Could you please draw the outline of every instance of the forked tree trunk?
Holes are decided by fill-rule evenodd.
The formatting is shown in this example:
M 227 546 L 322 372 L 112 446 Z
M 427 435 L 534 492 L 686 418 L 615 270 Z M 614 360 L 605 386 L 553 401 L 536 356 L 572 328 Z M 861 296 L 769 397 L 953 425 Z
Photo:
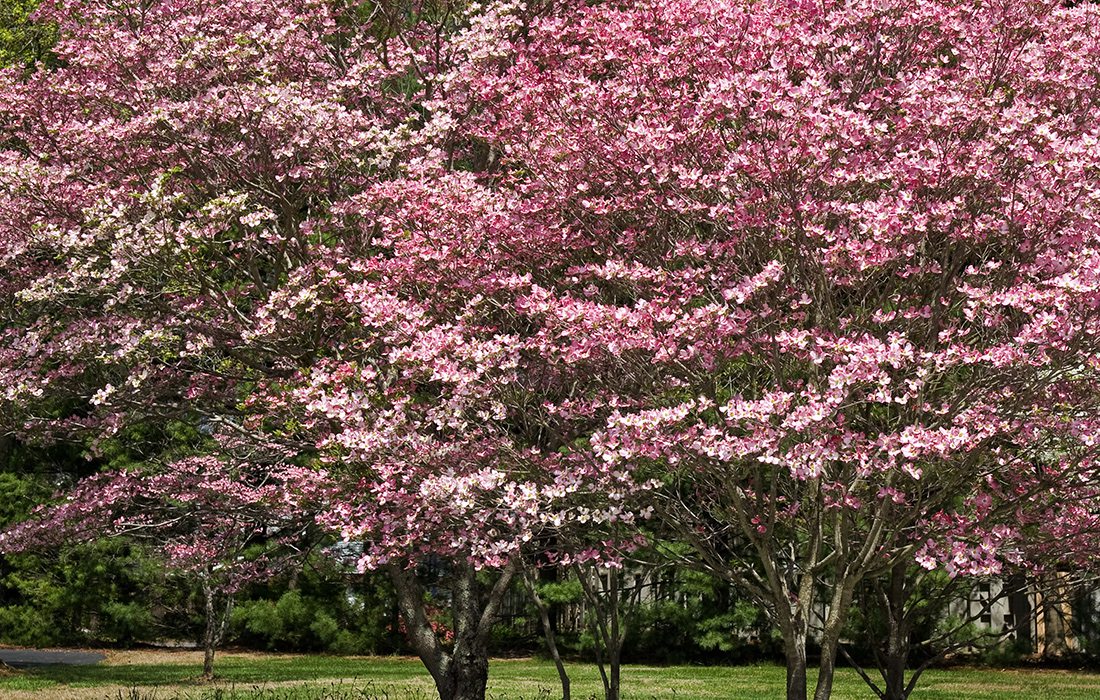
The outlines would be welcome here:
M 869 644 L 874 651 L 876 664 L 884 683 L 882 687 L 867 675 L 866 671 L 853 662 L 853 666 L 872 690 L 883 700 L 908 700 L 912 695 L 922 674 L 937 660 L 943 658 L 951 651 L 965 646 L 978 640 L 965 638 L 948 641 L 967 624 L 986 614 L 996 600 L 1004 596 L 1010 601 L 1010 611 L 1019 616 L 1015 627 L 1001 632 L 1021 630 L 1020 620 L 1024 621 L 1023 629 L 1027 629 L 1027 621 L 1026 580 L 1019 575 L 1008 576 L 999 597 L 984 599 L 978 613 L 969 610 L 961 624 L 926 641 L 946 642 L 938 652 L 929 656 L 910 670 L 909 662 L 913 647 L 911 639 L 914 622 L 910 617 L 912 610 L 929 601 L 941 603 L 953 590 L 954 580 L 946 587 L 933 594 L 932 598 L 914 598 L 920 587 L 920 576 L 916 580 L 911 576 L 909 562 L 899 558 L 891 570 L 887 587 L 882 587 L 879 581 L 873 581 L 877 597 L 885 617 L 886 628 L 883 636 L 869 626 L 867 630 Z M 1025 594 L 1023 602 L 1018 601 L 1021 594 Z
M 580 581 L 587 601 L 593 609 L 594 619 L 592 626 L 597 663 L 604 689 L 604 700 L 621 700 L 621 653 L 627 631 L 624 616 L 620 572 L 614 568 L 608 570 L 606 587 L 598 573 L 593 569 L 575 565 L 574 570 Z
M 775 615 L 773 619 L 779 627 L 783 638 L 786 668 L 786 700 L 806 700 L 808 693 L 807 666 L 807 646 L 811 612 L 813 607 L 815 591 L 815 581 L 813 576 L 807 572 L 802 574 L 796 590 L 789 589 L 783 579 L 772 569 L 769 576 Z M 812 544 L 810 549 L 816 552 L 816 544 Z
M 899 653 L 897 654 L 888 654 L 885 663 L 885 681 L 884 700 L 908 700 L 909 690 L 906 680 L 907 653 Z
M 488 676 L 488 643 L 489 633 L 512 577 L 514 569 L 511 565 L 503 571 L 484 604 L 481 603 L 475 570 L 465 563 L 455 574 L 452 595 L 452 620 L 454 628 L 454 651 L 448 652 L 433 628 L 425 610 L 424 591 L 415 578 L 415 574 L 395 565 L 389 567 L 388 572 L 396 590 L 400 611 L 408 633 L 410 642 L 432 677 L 440 700 L 485 700 Z

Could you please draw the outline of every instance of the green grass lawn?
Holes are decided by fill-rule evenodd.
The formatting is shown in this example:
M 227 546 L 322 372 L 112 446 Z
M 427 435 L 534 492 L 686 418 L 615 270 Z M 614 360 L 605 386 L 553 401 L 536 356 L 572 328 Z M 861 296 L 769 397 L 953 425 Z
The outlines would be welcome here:
M 222 653 L 216 666 L 220 681 L 212 687 L 195 681 L 199 669 L 195 654 L 129 652 L 112 656 L 106 663 L 87 667 L 56 666 L 36 668 L 0 678 L 0 698 L 56 700 L 62 699 L 127 700 L 229 700 L 233 698 L 264 700 L 432 700 L 431 681 L 417 660 L 398 658 L 353 658 Z M 623 675 L 625 700 L 753 700 L 783 697 L 784 670 L 776 665 L 731 667 L 627 666 Z M 1056 671 L 967 669 L 929 671 L 914 696 L 917 700 L 1094 700 L 1100 697 L 1100 674 Z M 497 660 L 492 663 L 489 696 L 492 700 L 552 700 L 558 696 L 556 672 L 548 662 L 525 660 Z M 570 666 L 575 700 L 603 697 L 595 667 L 574 663 Z M 852 671 L 840 669 L 834 695 L 837 700 L 872 700 L 874 696 Z

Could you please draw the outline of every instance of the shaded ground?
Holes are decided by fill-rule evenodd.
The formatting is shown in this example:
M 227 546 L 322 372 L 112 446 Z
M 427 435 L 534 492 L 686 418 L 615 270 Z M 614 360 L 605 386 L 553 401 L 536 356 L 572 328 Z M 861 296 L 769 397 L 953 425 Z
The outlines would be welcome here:
M 47 665 L 93 665 L 104 661 L 107 657 L 106 653 L 99 651 L 71 650 L 63 649 L 22 649 L 0 648 L 0 663 L 16 668 Z

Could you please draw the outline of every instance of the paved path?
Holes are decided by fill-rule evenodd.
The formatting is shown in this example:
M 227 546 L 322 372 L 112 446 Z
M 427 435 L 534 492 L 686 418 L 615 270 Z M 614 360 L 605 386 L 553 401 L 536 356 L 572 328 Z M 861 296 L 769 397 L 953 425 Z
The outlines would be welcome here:
M 75 665 L 93 665 L 103 661 L 106 657 L 105 653 L 94 651 L 62 650 L 54 649 L 43 650 L 33 649 L 6 649 L 0 648 L 0 662 L 15 667 L 56 664 Z

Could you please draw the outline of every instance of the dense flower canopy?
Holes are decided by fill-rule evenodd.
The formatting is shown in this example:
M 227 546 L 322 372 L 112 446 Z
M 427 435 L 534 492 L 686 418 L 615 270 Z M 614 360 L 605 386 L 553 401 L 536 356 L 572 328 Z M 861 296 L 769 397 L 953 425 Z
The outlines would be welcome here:
M 52 0 L 40 12 L 60 27 L 57 69 L 0 78 L 0 295 L 0 401 L 23 430 L 108 433 L 129 422 L 181 415 L 204 426 L 227 452 L 242 451 L 320 508 L 319 522 L 366 547 L 361 566 L 414 565 L 430 554 L 500 568 L 549 527 L 580 546 L 566 557 L 609 557 L 622 531 L 648 515 L 695 546 L 699 562 L 751 590 L 803 647 L 816 582 L 828 582 L 831 609 L 844 610 L 857 581 L 904 558 L 966 574 L 1049 557 L 1051 539 L 1088 544 L 1095 529 L 1100 337 L 1100 12 L 1094 4 L 971 0 L 819 2 L 700 0 L 542 4 L 236 2 Z M 844 623 L 837 612 L 824 641 Z
M 169 568 L 177 573 L 215 580 L 220 591 L 232 593 L 246 583 L 278 573 L 308 546 L 309 516 L 285 499 L 286 486 L 244 465 L 231 465 L 208 456 L 181 459 L 150 473 L 122 471 L 99 473 L 82 481 L 59 503 L 39 508 L 31 519 L 0 534 L 0 550 L 7 552 L 59 547 L 67 541 L 123 534 L 158 551 Z
M 797 482 L 821 481 L 826 507 L 880 513 L 926 508 L 932 491 L 958 496 L 986 480 L 1004 486 L 1042 461 L 1055 481 L 1093 477 L 1100 312 L 1100 253 L 1098 231 L 1097 11 L 1093 6 L 1065 9 L 1055 3 L 688 3 L 597 4 L 538 22 L 508 49 L 476 60 L 481 69 L 464 73 L 453 88 L 477 111 L 475 130 L 500 153 L 498 185 L 524 201 L 523 226 L 538 226 L 573 252 L 565 268 L 535 272 L 516 307 L 539 326 L 534 348 L 582 376 L 599 378 L 581 412 L 605 411 L 607 423 L 593 434 L 593 449 L 608 465 L 632 467 L 651 461 L 719 471 L 729 478 L 781 469 Z M 976 552 L 962 567 L 989 568 L 994 551 Z M 773 520 L 798 502 L 768 505 Z
M 5 401 L 30 429 L 108 433 L 129 422 L 183 413 L 197 418 L 231 449 L 257 449 L 272 468 L 320 460 L 340 477 L 322 485 L 323 469 L 296 483 L 314 497 L 320 488 L 333 488 L 322 521 L 348 537 L 374 542 L 363 564 L 378 565 L 394 557 L 412 562 L 427 552 L 460 553 L 482 563 L 499 563 L 529 536 L 539 491 L 523 474 L 535 469 L 491 420 L 504 410 L 489 391 L 514 373 L 516 344 L 506 333 L 470 331 L 460 314 L 477 303 L 471 285 L 489 264 L 468 230 L 439 219 L 430 240 L 402 235 L 401 217 L 427 214 L 434 205 L 477 207 L 472 185 L 414 189 L 403 173 L 435 152 L 422 131 L 423 110 L 448 47 L 431 44 L 432 7 L 418 23 L 364 7 L 317 2 L 116 4 L 59 2 L 45 5 L 41 14 L 61 27 L 58 71 L 5 74 L 2 192 L 5 293 L 11 300 L 0 350 Z M 56 420 L 56 400 L 84 403 Z

